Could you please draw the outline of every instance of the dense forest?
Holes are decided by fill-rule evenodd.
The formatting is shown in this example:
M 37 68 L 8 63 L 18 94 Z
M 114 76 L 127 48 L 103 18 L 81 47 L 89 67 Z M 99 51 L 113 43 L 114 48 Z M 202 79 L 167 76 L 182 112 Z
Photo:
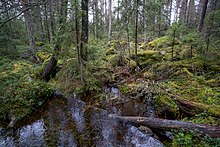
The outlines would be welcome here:
M 220 0 L 214 0 L 82 0 L 0 0 L 0 146 L 134 146 L 156 146 L 220 146 Z

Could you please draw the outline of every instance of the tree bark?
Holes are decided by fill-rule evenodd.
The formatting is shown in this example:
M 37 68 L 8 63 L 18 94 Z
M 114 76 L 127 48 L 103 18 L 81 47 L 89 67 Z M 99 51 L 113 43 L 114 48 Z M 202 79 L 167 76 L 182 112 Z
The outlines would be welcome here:
M 183 129 L 187 131 L 194 130 L 200 131 L 198 132 L 203 135 L 207 134 L 212 137 L 220 137 L 220 127 L 218 126 L 213 126 L 201 124 L 194 124 L 189 122 L 185 122 L 173 120 L 162 119 L 158 118 L 146 117 L 138 117 L 120 116 L 110 114 L 109 117 L 113 118 L 119 121 L 120 122 L 127 122 L 132 124 L 135 126 L 146 126 L 153 129 L 156 129 L 168 131 L 174 129 Z
M 187 6 L 188 0 L 182 0 L 181 5 L 179 19 L 180 22 L 185 23 L 186 23 L 186 20 L 187 16 L 186 18 L 187 14 Z
M 197 29 L 200 33 L 201 32 L 203 28 L 204 22 L 205 17 L 208 3 L 208 0 L 203 0 L 202 9 L 200 15 L 199 23 Z
M 29 43 L 30 49 L 32 53 L 32 57 L 34 57 L 35 59 L 36 49 L 36 45 L 34 33 L 33 26 L 32 17 L 31 19 L 30 11 L 28 10 L 26 11 L 24 11 L 24 17 L 27 30 L 28 34 Z M 22 2 L 23 9 L 26 9 L 27 7 L 28 2 L 29 1 L 25 0 L 20 1 Z
M 82 14 L 82 25 L 81 36 L 81 40 L 80 51 L 81 59 L 86 62 L 87 60 L 88 62 L 88 22 L 89 24 L 88 17 L 88 1 L 90 0 L 82 0 L 81 4 Z
M 76 44 L 77 44 L 76 48 L 77 48 L 78 62 L 80 63 L 81 60 L 80 55 L 80 46 L 79 41 L 80 37 L 79 39 L 80 35 L 79 26 L 79 20 L 78 16 L 79 10 L 78 5 L 79 7 L 78 0 L 75 0 L 74 4 L 75 10 L 75 26 L 76 40 Z
M 44 9 L 45 21 L 45 25 L 46 33 L 47 37 L 46 37 L 49 44 L 51 43 L 51 37 L 49 27 L 48 23 L 49 25 L 48 16 L 48 5 L 47 1 L 44 5 Z
M 109 17 L 109 21 L 108 34 L 108 39 L 111 40 L 111 33 L 112 19 L 112 0 L 109 0 L 109 9 L 108 7 L 109 15 L 108 13 Z
M 192 25 L 196 22 L 194 22 L 195 16 L 195 0 L 190 0 L 189 3 L 188 9 L 187 20 L 187 24 L 190 26 L 194 26 Z
M 136 11 L 135 26 L 135 55 L 136 69 L 138 69 L 138 59 L 137 52 L 138 38 L 138 12 L 139 4 L 139 0 L 136 0 Z

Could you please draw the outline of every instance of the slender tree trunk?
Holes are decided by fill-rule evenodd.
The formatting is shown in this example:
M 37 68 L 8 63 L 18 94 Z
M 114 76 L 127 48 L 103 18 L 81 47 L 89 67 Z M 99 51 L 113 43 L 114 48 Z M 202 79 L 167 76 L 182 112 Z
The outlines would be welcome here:
M 44 8 L 44 10 L 45 14 L 44 12 L 45 18 L 45 26 L 46 30 L 47 38 L 49 45 L 51 42 L 51 37 L 49 27 L 48 23 L 49 25 L 48 16 L 48 3 L 45 3 Z
M 50 32 L 50 41 L 52 41 L 54 36 L 55 36 L 55 24 L 54 26 L 55 20 L 54 16 L 55 10 L 54 2 L 55 3 L 53 0 L 48 0 L 48 6 L 49 14 L 49 18 Z
M 195 12 L 195 0 L 190 0 L 189 2 L 188 11 L 187 18 L 187 22 L 188 26 L 192 26 L 194 24 Z
M 83 0 L 81 1 L 82 17 L 82 23 L 81 38 L 80 52 L 81 58 L 84 62 L 83 62 L 85 66 L 85 62 L 88 61 L 88 22 L 89 24 L 88 17 L 88 1 L 90 0 Z
M 182 0 L 181 5 L 179 19 L 180 22 L 185 23 L 186 23 L 187 13 L 187 6 L 188 0 Z
M 42 11 L 41 7 L 38 5 L 36 6 L 34 6 L 31 11 L 32 11 L 31 14 L 33 16 L 32 19 L 33 17 L 32 21 L 33 19 L 33 24 L 35 32 L 36 40 L 44 41 L 44 36 L 45 38 L 44 33 L 43 24 L 41 11 Z
M 81 63 L 80 52 L 79 36 L 80 37 L 79 27 L 78 23 L 79 25 L 78 11 L 79 13 L 78 7 L 79 3 L 78 5 L 78 0 L 75 0 L 75 4 L 74 2 L 75 8 L 75 26 L 76 38 L 77 50 L 78 58 L 78 62 Z
M 112 0 L 109 0 L 109 9 L 108 7 L 109 11 L 109 15 L 108 13 L 109 17 L 109 21 L 108 34 L 108 39 L 111 40 L 111 33 L 112 29 L 111 31 L 112 21 Z
M 208 3 L 208 0 L 203 0 L 202 9 L 200 15 L 199 23 L 197 29 L 200 33 L 201 32 L 203 28 L 204 22 L 205 17 Z
M 145 40 L 147 35 L 146 30 L 147 29 L 146 26 L 146 17 L 145 13 L 146 9 L 146 0 L 143 0 L 143 9 L 142 13 L 143 17 L 142 20 L 143 18 L 143 28 L 144 42 L 147 41 Z
M 180 4 L 181 0 L 176 0 L 175 11 L 175 15 L 174 13 L 175 17 L 175 22 L 177 22 L 178 18 L 179 11 L 180 7 Z
M 117 0 L 117 9 L 118 7 L 117 12 L 117 21 L 119 21 L 119 11 L 120 13 L 119 8 L 120 4 L 120 0 Z
M 158 37 L 162 36 L 161 35 L 161 8 L 160 6 L 158 13 L 158 21 L 157 19 L 158 23 L 157 21 L 158 25 Z
M 174 50 L 175 40 L 176 34 L 176 30 L 173 31 L 173 36 L 172 49 L 172 55 L 171 56 L 173 61 L 174 59 Z
M 28 34 L 29 43 L 30 49 L 32 53 L 32 58 L 33 56 L 35 60 L 36 48 L 36 46 L 34 33 L 32 19 L 30 13 L 30 11 L 28 10 L 24 12 L 24 17 L 27 30 Z M 22 0 L 22 5 L 24 9 L 28 9 L 27 8 L 28 1 L 26 0 Z
M 174 0 L 170 0 L 170 4 L 169 17 L 169 25 L 171 25 L 171 21 L 172 13 L 173 1 Z
M 136 0 L 136 11 L 135 26 L 135 56 L 136 68 L 138 71 L 138 58 L 137 53 L 138 39 L 138 15 L 139 17 L 138 12 L 139 4 L 139 0 Z
M 8 27 L 9 31 L 8 34 L 13 46 L 14 50 L 16 50 L 17 49 L 16 44 L 13 39 L 14 39 L 13 31 L 11 21 L 8 22 Z M 4 6 L 5 11 L 7 9 L 9 9 L 8 8 L 5 2 L 3 2 Z M 6 11 L 7 19 L 11 19 L 10 18 L 8 10 L 7 13 Z
M 209 50 L 210 42 L 210 38 L 213 25 L 213 23 L 215 19 L 215 13 L 213 13 L 211 17 L 210 16 L 210 21 L 211 23 L 208 28 L 207 31 L 207 35 L 206 39 L 207 37 L 206 44 L 205 59 L 206 61 L 207 59 Z M 217 2 L 217 0 L 213 0 L 213 5 L 211 9 L 214 11 L 215 11 L 216 6 Z
M 98 0 L 94 0 L 95 6 L 94 5 L 95 9 L 95 19 L 94 17 L 95 25 L 94 23 L 95 26 L 95 30 L 94 28 L 95 32 L 95 37 L 98 38 L 99 38 L 98 29 L 99 18 L 98 17 Z

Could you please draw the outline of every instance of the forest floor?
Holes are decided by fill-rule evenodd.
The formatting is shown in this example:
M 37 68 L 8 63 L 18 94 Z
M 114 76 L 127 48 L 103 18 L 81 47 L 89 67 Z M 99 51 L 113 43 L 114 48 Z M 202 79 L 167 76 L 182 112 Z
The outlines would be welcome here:
M 147 43 L 143 42 L 138 44 L 138 53 L 137 53 L 139 65 L 136 67 L 134 52 L 134 43 L 130 42 L 114 40 L 107 43 L 94 40 L 90 40 L 89 53 L 89 62 L 84 66 L 79 65 L 75 48 L 63 49 L 56 57 L 58 60 L 56 77 L 47 82 L 42 80 L 41 77 L 44 67 L 52 55 L 50 46 L 45 45 L 41 46 L 37 54 L 40 59 L 38 63 L 34 63 L 23 57 L 15 60 L 4 57 L 0 57 L 0 77 L 1 81 L 0 86 L 1 97 L 0 102 L 0 117 L 4 125 L 11 127 L 18 121 L 30 114 L 44 103 L 48 99 L 52 97 L 54 92 L 58 90 L 67 96 L 75 93 L 81 97 L 81 99 L 89 104 L 101 108 L 105 108 L 103 103 L 107 98 L 104 90 L 106 86 L 117 87 L 122 95 L 131 99 L 146 99 L 145 102 L 152 106 L 153 111 L 151 115 L 154 117 L 166 119 L 179 120 L 188 122 L 218 126 L 220 121 L 220 62 L 211 58 L 203 58 L 198 51 L 187 44 L 176 41 L 174 47 L 169 39 L 165 36 Z M 220 138 L 212 138 L 208 136 L 201 136 L 193 132 L 186 132 L 180 130 L 174 132 L 174 138 L 171 142 L 167 142 L 167 145 L 177 146 L 181 145 L 185 146 L 195 144 L 202 145 L 220 145 Z M 111 98 L 106 101 L 117 104 L 124 101 L 117 98 Z

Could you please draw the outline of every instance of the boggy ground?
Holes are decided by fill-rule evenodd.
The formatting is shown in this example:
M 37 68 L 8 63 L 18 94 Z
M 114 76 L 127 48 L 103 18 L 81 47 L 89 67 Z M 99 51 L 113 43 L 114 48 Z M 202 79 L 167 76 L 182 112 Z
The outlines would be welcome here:
M 139 64 L 137 68 L 134 59 L 134 43 L 130 42 L 114 40 L 108 43 L 91 40 L 90 42 L 89 53 L 92 55 L 86 67 L 80 66 L 76 58 L 75 49 L 63 50 L 59 56 L 58 64 L 59 70 L 56 77 L 47 83 L 40 80 L 40 75 L 43 69 L 43 67 L 50 57 L 50 53 L 43 49 L 37 53 L 41 60 L 40 63 L 34 64 L 27 61 L 7 61 L 10 59 L 1 58 L 1 75 L 1 81 L 2 103 L 1 119 L 13 126 L 13 119 L 17 120 L 31 113 L 35 107 L 44 103 L 45 98 L 50 97 L 55 90 L 59 90 L 66 95 L 70 95 L 74 92 L 81 96 L 82 100 L 93 106 L 106 109 L 109 104 L 114 105 L 126 103 L 128 97 L 128 100 L 134 100 L 141 99 L 143 103 L 147 104 L 146 111 L 143 111 L 143 115 L 171 119 L 214 125 L 218 125 L 220 114 L 220 65 L 219 60 L 203 58 L 197 50 L 192 48 L 186 44 L 175 41 L 172 59 L 172 43 L 170 43 L 169 37 L 165 36 L 148 43 L 139 43 L 138 48 L 138 60 Z M 167 146 L 192 145 L 220 145 L 219 139 L 210 138 L 209 136 L 200 136 L 194 131 L 185 133 L 182 129 L 174 133 L 174 138 L 171 142 L 167 142 Z M 108 98 L 103 89 L 107 86 L 118 87 L 123 97 Z M 126 113 L 130 116 L 135 114 Z M 10 95 L 6 92 L 10 90 Z

